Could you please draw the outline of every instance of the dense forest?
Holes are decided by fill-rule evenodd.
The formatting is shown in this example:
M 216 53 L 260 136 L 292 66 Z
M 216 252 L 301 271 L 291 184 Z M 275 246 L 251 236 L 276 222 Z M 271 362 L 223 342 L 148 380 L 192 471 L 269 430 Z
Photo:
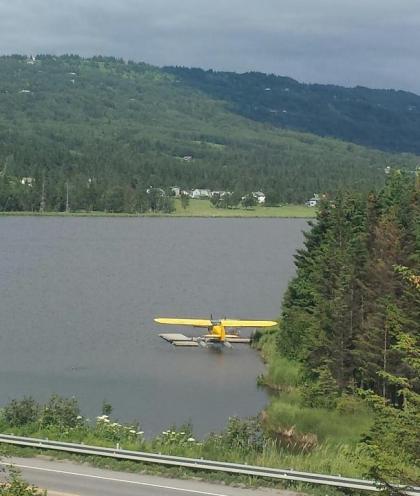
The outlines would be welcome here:
M 228 102 L 232 110 L 248 118 L 285 128 L 309 132 L 322 136 L 332 136 L 343 140 L 389 151 L 420 153 L 420 96 L 404 91 L 371 89 L 363 87 L 348 88 L 332 85 L 306 84 L 300 83 L 290 78 L 254 72 L 242 74 L 178 67 L 167 67 L 165 71 L 176 76 L 187 84 L 198 89 L 215 98 Z
M 174 73 L 144 64 L 101 57 L 86 59 L 73 55 L 57 57 L 44 55 L 33 58 L 22 56 L 0 56 L 0 210 L 66 210 L 104 210 L 118 212 L 140 212 L 154 208 L 171 210 L 170 204 L 152 203 L 145 190 L 178 186 L 184 189 L 199 188 L 234 191 L 242 195 L 256 190 L 265 192 L 269 204 L 304 202 L 315 193 L 333 193 L 343 186 L 363 191 L 379 187 L 385 182 L 384 167 L 415 170 L 420 162 L 418 156 L 405 154 L 391 154 L 328 138 L 282 129 L 241 116 L 228 103 L 186 83 Z
M 276 337 L 278 354 L 300 364 L 303 374 L 301 381 L 302 404 L 314 408 L 335 409 L 344 398 L 351 398 L 357 393 L 370 403 L 376 413 L 374 425 L 364 440 L 365 448 L 376 461 L 373 466 L 382 473 L 387 472 L 394 476 L 402 464 L 419 468 L 420 452 L 420 180 L 419 175 L 414 176 L 397 171 L 391 175 L 382 191 L 366 195 L 345 193 L 340 194 L 332 201 L 322 203 L 316 220 L 306 235 L 305 247 L 296 254 L 297 275 L 290 284 L 283 303 L 281 325 Z

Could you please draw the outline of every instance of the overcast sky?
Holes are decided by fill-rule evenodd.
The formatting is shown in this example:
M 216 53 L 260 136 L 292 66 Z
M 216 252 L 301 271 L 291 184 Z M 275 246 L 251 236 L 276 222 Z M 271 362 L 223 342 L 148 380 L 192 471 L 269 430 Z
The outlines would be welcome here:
M 339 84 L 348 86 L 361 85 L 378 88 L 393 88 L 410 90 L 420 94 L 420 0 L 66 0 L 0 0 L 0 50 L 1 54 L 76 53 L 87 57 L 96 54 L 111 55 L 158 65 L 181 65 L 243 72 L 253 70 L 290 76 L 300 81 Z

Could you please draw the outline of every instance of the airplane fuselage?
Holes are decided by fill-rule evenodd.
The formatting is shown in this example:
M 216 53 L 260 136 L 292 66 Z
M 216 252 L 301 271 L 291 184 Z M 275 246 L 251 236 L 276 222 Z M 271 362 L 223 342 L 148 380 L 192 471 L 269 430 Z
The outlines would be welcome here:
M 226 335 L 225 327 L 223 325 L 219 324 L 216 324 L 218 325 L 213 325 L 211 329 L 211 333 L 212 337 L 217 337 L 218 340 L 224 343 Z

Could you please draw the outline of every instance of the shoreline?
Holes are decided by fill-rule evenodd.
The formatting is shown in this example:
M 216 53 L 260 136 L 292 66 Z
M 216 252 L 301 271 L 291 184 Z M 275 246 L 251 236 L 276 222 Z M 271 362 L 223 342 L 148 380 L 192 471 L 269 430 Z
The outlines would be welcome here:
M 315 216 L 248 216 L 232 215 L 220 216 L 216 215 L 212 216 L 200 215 L 192 215 L 186 216 L 166 214 L 159 215 L 147 214 L 143 215 L 119 214 L 107 214 L 107 213 L 95 215 L 71 214 L 60 215 L 60 213 L 44 214 L 18 213 L 8 214 L 0 213 L 0 217 L 68 217 L 81 218 L 79 217 L 106 218 L 155 218 L 198 219 L 266 219 L 300 219 L 304 220 L 306 219 L 310 220 L 315 218 Z
M 57 217 L 68 218 L 75 217 L 108 218 L 180 218 L 215 219 L 314 219 L 316 212 L 309 216 L 309 212 L 302 215 L 300 214 L 269 215 L 247 214 L 244 215 L 236 213 L 216 214 L 183 214 L 175 213 L 171 214 L 165 213 L 143 213 L 139 214 L 125 213 L 97 212 L 47 212 L 43 213 L 35 212 L 0 212 L 0 217 Z
M 224 209 L 214 207 L 209 200 L 191 199 L 189 205 L 184 209 L 179 199 L 175 199 L 174 205 L 175 209 L 172 213 L 160 212 L 124 212 L 94 211 L 76 210 L 68 212 L 62 211 L 46 211 L 42 212 L 36 211 L 0 211 L 0 216 L 22 216 L 45 217 L 51 216 L 64 217 L 142 217 L 153 218 L 157 217 L 168 218 L 248 218 L 254 219 L 259 218 L 273 218 L 308 219 L 316 217 L 317 209 L 300 204 L 286 204 L 279 206 L 263 206 L 259 205 L 249 209 L 239 207 Z

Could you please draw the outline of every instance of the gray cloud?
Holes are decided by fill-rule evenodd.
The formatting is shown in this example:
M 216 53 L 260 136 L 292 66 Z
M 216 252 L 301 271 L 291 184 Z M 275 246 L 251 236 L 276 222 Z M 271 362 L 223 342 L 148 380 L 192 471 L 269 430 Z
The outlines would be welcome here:
M 86 56 L 97 54 L 111 55 L 158 65 L 181 65 L 239 71 L 256 70 L 294 77 L 299 81 L 400 88 L 420 93 L 420 2 L 415 0 L 153 0 L 15 0 L 0 0 L 0 53 L 76 53 Z

